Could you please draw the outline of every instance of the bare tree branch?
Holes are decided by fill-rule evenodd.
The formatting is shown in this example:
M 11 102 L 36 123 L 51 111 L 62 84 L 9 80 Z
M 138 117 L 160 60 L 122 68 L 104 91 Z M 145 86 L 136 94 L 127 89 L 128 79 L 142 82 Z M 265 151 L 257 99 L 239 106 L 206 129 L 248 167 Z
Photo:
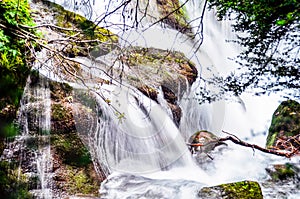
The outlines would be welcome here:
M 230 140 L 228 141 L 230 141 L 236 144 L 247 147 L 254 149 L 252 150 L 256 149 L 265 153 L 273 154 L 274 155 L 281 156 L 289 158 L 296 155 L 300 152 L 298 150 L 294 150 L 290 152 L 286 151 L 270 149 L 267 149 L 259 146 L 255 144 L 251 144 L 244 141 L 243 141 L 236 136 L 224 131 L 221 132 L 228 134 L 230 136 L 228 136 L 224 138 L 220 138 L 219 141 L 221 142 Z

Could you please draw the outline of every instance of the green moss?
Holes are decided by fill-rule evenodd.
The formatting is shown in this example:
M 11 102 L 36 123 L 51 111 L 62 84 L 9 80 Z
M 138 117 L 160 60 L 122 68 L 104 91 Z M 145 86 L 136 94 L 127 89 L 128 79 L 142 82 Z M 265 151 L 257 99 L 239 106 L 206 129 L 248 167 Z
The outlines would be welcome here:
M 58 82 L 49 81 L 49 85 L 51 93 L 51 99 L 57 102 L 67 100 L 65 99 L 73 95 L 72 94 L 73 89 L 70 85 L 66 83 L 62 83 Z
M 68 166 L 67 169 L 67 177 L 66 175 L 68 182 L 67 181 L 68 192 L 71 194 L 79 194 L 77 193 L 84 194 L 89 194 L 98 195 L 99 183 L 98 183 L 92 179 L 90 175 L 88 174 L 87 170 L 77 169 L 73 167 Z
M 273 115 L 271 125 L 269 129 L 269 133 L 267 139 L 266 145 L 267 147 L 274 146 L 276 141 L 279 137 L 290 136 L 294 136 L 299 134 L 300 132 L 300 104 L 297 102 L 293 100 L 289 100 L 282 102 L 275 111 Z
M 198 195 L 201 198 L 213 199 L 217 198 L 244 199 L 263 199 L 262 191 L 261 190 L 260 186 L 257 182 L 249 181 L 242 181 L 240 182 L 239 182 L 224 184 L 212 187 L 205 187 L 201 189 Z
M 297 171 L 300 169 L 296 169 L 298 168 L 292 164 L 287 163 L 285 164 L 273 165 L 273 169 L 266 169 L 270 175 L 273 181 L 285 180 L 293 178 L 297 176 Z
M 52 145 L 59 156 L 63 163 L 73 166 L 82 167 L 89 165 L 92 161 L 91 162 L 91 157 L 89 152 L 85 145 L 82 142 L 76 133 L 70 133 L 68 134 L 56 134 L 52 135 L 51 140 Z
M 52 117 L 50 117 L 54 120 L 60 121 L 63 120 L 67 120 L 69 118 L 67 112 L 67 111 L 64 106 L 63 106 L 60 104 L 53 104 L 51 108 L 52 108 Z
M 170 73 L 175 72 L 177 71 L 175 65 L 178 69 L 182 69 L 186 71 L 183 72 L 179 70 L 178 72 L 183 74 L 185 72 L 186 74 L 191 76 L 196 75 L 191 73 L 194 72 L 191 68 L 191 67 L 195 67 L 195 65 L 187 59 L 183 53 L 179 52 L 171 52 L 166 50 L 162 50 L 151 48 L 134 47 L 130 48 L 126 48 L 126 56 L 123 61 L 125 61 L 127 65 L 132 66 L 143 66 L 142 70 L 143 69 L 147 70 L 147 67 L 154 71 L 151 73 L 157 73 L 164 67 L 160 66 L 163 65 L 167 67 L 168 69 L 163 72 Z M 191 74 L 188 73 L 190 72 Z
M 99 54 L 110 52 L 114 48 L 116 43 L 118 43 L 118 37 L 110 31 L 104 28 L 99 27 L 93 22 L 80 15 L 70 11 L 66 10 L 61 6 L 57 4 L 47 1 L 43 0 L 44 3 L 54 10 L 54 13 L 56 21 L 56 25 L 67 29 L 59 31 L 70 36 L 74 36 L 76 33 L 76 40 L 80 42 L 73 41 L 74 42 L 69 42 L 69 44 L 65 50 L 66 54 L 71 57 L 80 56 L 96 56 Z M 83 40 L 86 42 L 81 42 Z
M 257 182 L 247 181 L 241 181 L 243 182 L 239 182 L 226 184 L 221 185 L 222 189 L 225 191 L 227 198 L 247 199 L 256 199 L 263 198 L 260 186 L 259 185 Z

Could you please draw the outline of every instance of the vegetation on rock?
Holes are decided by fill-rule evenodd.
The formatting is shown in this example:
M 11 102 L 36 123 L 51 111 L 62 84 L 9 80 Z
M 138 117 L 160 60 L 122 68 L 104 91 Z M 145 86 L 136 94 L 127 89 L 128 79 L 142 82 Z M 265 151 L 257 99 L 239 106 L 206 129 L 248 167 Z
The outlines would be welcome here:
M 244 199 L 263 199 L 262 191 L 261 190 L 260 186 L 257 182 L 249 181 L 240 181 L 242 182 L 238 182 L 226 184 L 210 187 L 206 187 L 202 188 L 198 194 L 199 197 L 202 198 L 213 199 L 217 198 Z
M 32 58 L 31 49 L 35 47 L 35 43 L 28 40 L 22 31 L 25 30 L 32 34 L 36 33 L 30 29 L 26 28 L 34 25 L 33 21 L 31 17 L 29 5 L 27 0 L 22 1 L 16 0 L 4 0 L 0 2 L 0 67 L 0 88 L 1 92 L 0 97 L 0 137 L 11 135 L 9 131 L 12 121 L 16 117 L 16 113 L 26 80 L 30 70 L 30 65 Z
M 161 86 L 165 99 L 167 100 L 168 104 L 172 111 L 174 120 L 178 125 L 181 117 L 181 110 L 177 103 L 178 98 L 182 97 L 185 90 L 196 80 L 198 73 L 194 63 L 187 59 L 183 53 L 179 52 L 175 52 L 153 48 L 131 47 L 126 49 L 120 59 L 122 63 L 129 67 L 129 71 L 121 75 L 126 79 L 128 83 L 137 88 L 147 96 L 156 101 L 158 90 Z
M 270 175 L 272 180 L 274 181 L 291 180 L 294 178 L 297 178 L 297 173 L 299 172 L 299 168 L 296 166 L 292 164 L 288 163 L 284 164 L 271 165 L 273 166 L 269 168 L 266 168 L 266 170 L 269 174 Z
M 13 199 L 22 198 L 26 199 L 30 199 L 34 197 L 28 192 L 29 188 L 29 184 L 28 179 L 25 175 L 21 173 L 20 175 L 19 170 L 17 163 L 2 161 L 0 163 L 0 194 L 2 198 Z
M 110 31 L 104 28 L 99 27 L 93 22 L 80 15 L 70 11 L 66 10 L 61 6 L 55 3 L 50 2 L 46 0 L 42 0 L 43 3 L 47 5 L 49 9 L 53 12 L 55 21 L 54 20 L 54 24 L 63 28 L 57 30 L 69 36 L 70 38 L 66 47 L 63 52 L 69 57 L 82 56 L 92 56 L 96 57 L 102 54 L 108 53 L 114 48 L 118 41 L 118 37 Z
M 271 124 L 267 138 L 266 146 L 272 148 L 293 152 L 294 149 L 300 151 L 300 104 L 296 101 L 292 100 L 288 100 L 282 102 L 275 111 L 273 115 Z
M 52 105 L 51 108 L 51 144 L 56 164 L 53 166 L 57 177 L 53 177 L 55 182 L 60 191 L 66 191 L 69 195 L 78 194 L 85 194 L 97 196 L 101 180 L 97 173 L 95 172 L 93 162 L 92 162 L 90 153 L 87 147 L 80 138 L 80 133 L 76 130 L 73 112 L 70 104 L 74 102 L 72 97 L 73 89 L 68 84 L 49 81 L 49 85 L 51 92 Z

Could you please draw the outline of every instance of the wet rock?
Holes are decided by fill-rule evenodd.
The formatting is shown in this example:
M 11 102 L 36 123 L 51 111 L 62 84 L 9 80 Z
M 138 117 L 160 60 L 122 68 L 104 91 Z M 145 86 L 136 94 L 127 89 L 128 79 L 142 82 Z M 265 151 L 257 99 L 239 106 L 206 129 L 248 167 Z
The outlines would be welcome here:
M 300 149 L 300 104 L 296 101 L 292 100 L 288 100 L 282 102 L 275 111 L 273 115 L 271 124 L 267 138 L 266 147 L 278 150 L 286 150 L 286 151 L 299 153 Z
M 299 164 L 291 163 L 287 163 L 283 164 L 279 164 L 271 165 L 265 169 L 269 175 L 269 178 L 265 181 L 262 184 L 262 185 L 264 189 L 264 195 L 268 197 L 269 198 L 294 198 L 296 197 L 294 196 L 299 194 L 299 188 L 300 178 L 299 171 L 300 173 L 300 168 Z
M 187 35 L 192 33 L 192 29 L 187 20 L 187 16 L 184 9 L 182 8 L 180 8 L 180 1 L 176 0 L 157 0 L 158 11 L 159 11 L 163 19 L 162 21 L 167 24 L 172 28 L 179 31 L 180 32 L 187 34 Z
M 270 176 L 272 181 L 278 181 L 291 180 L 295 180 L 299 181 L 300 180 L 300 176 L 299 175 L 300 169 L 297 165 L 289 163 L 285 163 L 287 164 L 278 164 L 269 166 L 266 170 Z
M 124 49 L 124 53 L 120 58 L 120 62 L 128 67 L 125 73 L 120 74 L 120 71 L 116 70 L 114 74 L 121 75 L 126 79 L 128 83 L 137 88 L 144 94 L 157 102 L 157 95 L 161 88 L 163 95 L 166 100 L 169 107 L 172 112 L 175 124 L 179 125 L 181 116 L 181 109 L 178 103 L 178 101 L 193 83 L 197 77 L 197 70 L 194 64 L 185 57 L 183 53 L 151 48 L 132 47 Z
M 76 131 L 75 122 L 73 117 L 72 110 L 71 106 L 67 103 L 61 102 L 55 102 L 57 103 L 52 103 L 51 108 L 51 131 L 54 133 L 59 133 L 61 134 L 68 133 Z
M 178 104 L 178 98 L 176 94 L 172 92 L 173 91 L 164 85 L 161 85 L 163 93 L 168 105 L 171 110 L 173 117 L 173 119 L 176 125 L 179 125 L 182 114 L 182 111 L 179 105 Z
M 205 130 L 202 130 L 195 133 L 189 138 L 188 142 L 189 148 L 192 153 L 204 153 L 206 154 L 212 151 L 218 146 L 223 145 L 227 146 L 227 144 L 223 142 L 219 141 L 219 137 L 210 132 Z
M 252 181 L 240 181 L 242 182 L 237 182 L 233 183 L 223 184 L 211 187 L 205 187 L 200 190 L 198 194 L 199 198 L 212 199 L 223 199 L 227 198 L 234 199 L 263 199 L 263 197 L 260 185 L 256 182 Z
M 142 85 L 144 86 L 138 87 L 138 91 L 139 89 L 144 95 L 157 102 L 159 101 L 157 101 L 157 97 L 158 91 L 157 93 L 156 89 L 153 88 L 146 85 Z

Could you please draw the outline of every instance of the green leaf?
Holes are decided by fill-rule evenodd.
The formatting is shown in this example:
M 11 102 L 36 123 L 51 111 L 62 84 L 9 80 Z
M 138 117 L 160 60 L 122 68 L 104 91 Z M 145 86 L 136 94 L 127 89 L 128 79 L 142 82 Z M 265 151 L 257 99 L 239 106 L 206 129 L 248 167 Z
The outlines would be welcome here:
M 277 20 L 276 23 L 277 25 L 282 26 L 286 25 L 287 21 L 284 19 L 280 19 L 282 20 Z

